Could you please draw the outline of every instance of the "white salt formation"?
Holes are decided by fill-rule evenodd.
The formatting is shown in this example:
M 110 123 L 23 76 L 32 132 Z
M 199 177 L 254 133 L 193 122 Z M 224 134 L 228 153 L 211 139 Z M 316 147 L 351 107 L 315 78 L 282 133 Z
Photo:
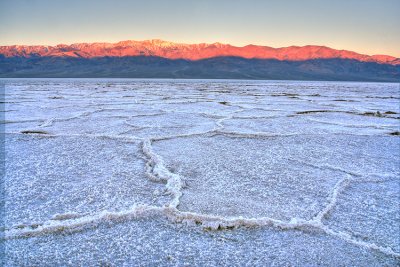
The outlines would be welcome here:
M 398 266 L 400 262 L 399 210 L 400 200 L 400 97 L 398 84 L 360 83 L 175 80 L 88 80 L 82 79 L 24 80 L 5 80 L 5 147 L 4 208 L 0 215 L 4 218 L 3 235 L 0 246 L 6 252 L 1 262 L 6 266 L 91 266 L 95 265 L 184 266 L 289 266 Z

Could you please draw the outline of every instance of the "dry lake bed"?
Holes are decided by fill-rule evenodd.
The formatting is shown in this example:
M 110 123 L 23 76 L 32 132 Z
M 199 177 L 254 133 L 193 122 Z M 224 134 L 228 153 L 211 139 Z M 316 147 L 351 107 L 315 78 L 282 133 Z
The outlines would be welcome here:
M 4 218 L 0 245 L 3 252 L 2 263 L 6 266 L 306 266 L 400 266 L 400 136 L 400 84 L 392 83 L 197 80 L 74 79 L 2 79 L 3 93 L 5 172 L 2 183 L 4 192 L 0 217 Z

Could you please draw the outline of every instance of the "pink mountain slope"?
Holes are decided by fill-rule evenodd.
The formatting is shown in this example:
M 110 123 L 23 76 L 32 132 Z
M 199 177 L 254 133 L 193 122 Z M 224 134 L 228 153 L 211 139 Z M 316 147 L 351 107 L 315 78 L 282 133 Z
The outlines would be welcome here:
M 22 45 L 0 46 L 0 53 L 6 57 L 27 57 L 38 56 L 61 57 L 81 57 L 85 58 L 102 57 L 108 56 L 112 57 L 135 56 L 156 56 L 171 59 L 177 59 L 198 60 L 208 58 L 224 56 L 234 56 L 246 58 L 271 59 L 297 61 L 315 59 L 328 59 L 333 58 L 352 59 L 364 62 L 372 62 L 395 65 L 400 65 L 400 59 L 395 57 L 384 55 L 375 55 L 371 56 L 345 50 L 337 50 L 323 46 L 315 46 L 311 45 L 303 46 L 294 46 L 279 48 L 274 48 L 265 46 L 249 45 L 242 47 L 238 47 L 227 44 L 216 43 L 210 44 L 201 43 L 199 44 L 192 44 L 174 43 L 156 39 L 157 40 L 133 41 L 123 41 L 116 43 L 78 43 L 70 45 L 66 45 L 62 44 L 54 46 L 28 46 Z

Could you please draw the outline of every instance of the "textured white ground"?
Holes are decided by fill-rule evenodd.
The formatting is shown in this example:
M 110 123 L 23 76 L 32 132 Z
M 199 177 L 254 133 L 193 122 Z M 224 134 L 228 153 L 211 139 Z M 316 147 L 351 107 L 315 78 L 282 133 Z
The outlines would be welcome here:
M 1 263 L 7 266 L 156 266 L 400 266 L 400 136 L 400 84 L 358 83 L 176 80 L 90 80 L 69 79 L 50 80 L 28 79 L 23 80 L 5 80 L 5 166 L 3 208 L 0 215 L 5 220 L 0 245 L 5 253 Z

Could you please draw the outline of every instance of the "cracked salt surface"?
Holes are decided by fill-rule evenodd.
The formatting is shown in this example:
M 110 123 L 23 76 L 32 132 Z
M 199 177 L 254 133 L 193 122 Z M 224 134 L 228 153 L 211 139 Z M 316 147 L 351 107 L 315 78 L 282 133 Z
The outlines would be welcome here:
M 400 139 L 389 134 L 399 130 L 399 84 L 370 83 L 162 80 L 146 80 L 23 79 L 6 81 L 5 109 L 6 155 L 5 195 L 2 201 L 6 206 L 0 215 L 5 217 L 4 235 L 0 245 L 6 252 L 2 262 L 5 266 L 60 265 L 114 265 L 213 266 L 217 265 L 288 266 L 320 265 L 329 266 L 395 266 L 400 264 L 399 211 Z
M 271 217 L 282 220 L 288 221 L 292 218 L 310 219 L 326 205 L 330 193 L 337 182 L 347 177 L 345 173 L 309 166 L 293 160 L 302 159 L 307 150 L 311 150 L 316 138 L 286 137 L 260 138 L 227 137 L 216 135 L 218 136 L 181 138 L 159 141 L 153 145 L 154 151 L 165 159 L 166 167 L 181 176 L 186 186 L 179 206 L 182 211 L 193 211 L 201 213 L 227 216 L 262 217 Z
M 127 209 L 138 203 L 147 204 L 162 203 L 158 195 L 154 195 L 153 191 L 163 192 L 163 185 L 152 183 L 146 178 L 144 170 L 145 162 L 139 151 L 139 142 L 122 142 L 114 140 L 88 138 L 82 137 L 51 137 L 32 135 L 6 135 L 6 146 L 5 207 L 5 224 L 7 228 L 14 226 L 21 227 L 25 224 L 33 224 L 43 222 L 57 214 L 91 214 L 106 210 L 113 211 Z

